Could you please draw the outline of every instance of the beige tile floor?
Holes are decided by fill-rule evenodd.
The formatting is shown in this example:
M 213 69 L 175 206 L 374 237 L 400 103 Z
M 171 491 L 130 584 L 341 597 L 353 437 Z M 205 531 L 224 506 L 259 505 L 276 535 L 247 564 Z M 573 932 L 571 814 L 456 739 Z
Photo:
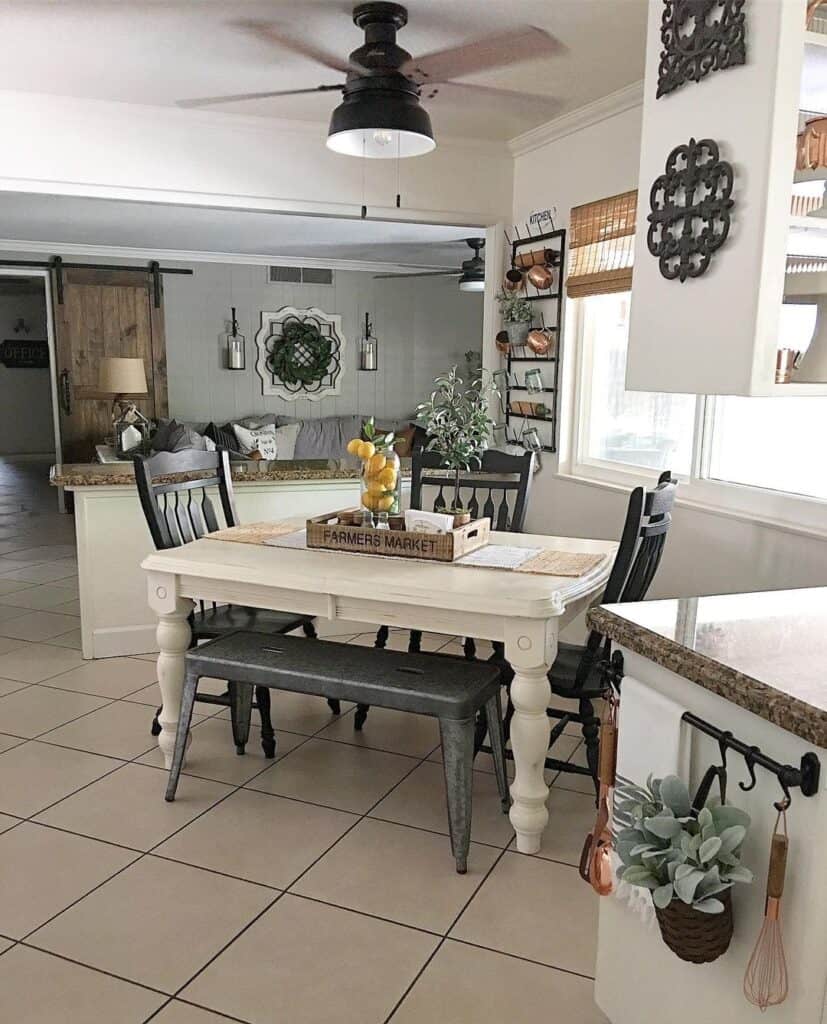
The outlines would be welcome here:
M 143 656 L 85 663 L 80 656 L 72 518 L 58 515 L 44 465 L 0 462 L 0 1021 L 18 1024 L 91 1024 L 219 1024 L 223 1022 L 314 1024 L 487 1024 L 541 1020 L 562 1024 L 596 1024 L 605 1020 L 592 1002 L 596 899 L 577 877 L 575 863 L 594 812 L 588 788 L 570 775 L 552 779 L 551 821 L 540 857 L 515 853 L 508 819 L 501 814 L 489 758 L 477 760 L 474 822 L 468 875 L 455 875 L 447 836 L 438 735 L 434 722 L 374 709 L 362 734 L 353 733 L 351 707 L 335 720 L 324 701 L 274 693 L 278 748 L 276 762 L 264 759 L 255 726 L 245 758 L 235 754 L 225 710 L 197 704 L 191 751 L 175 804 L 164 803 L 165 772 L 148 724 L 159 697 L 153 658 Z M 428 636 L 429 648 L 457 650 L 457 638 Z M 576 734 L 558 748 L 581 758 Z M 402 632 L 392 635 L 392 646 L 405 646 Z M 350 640 L 371 643 L 367 632 Z

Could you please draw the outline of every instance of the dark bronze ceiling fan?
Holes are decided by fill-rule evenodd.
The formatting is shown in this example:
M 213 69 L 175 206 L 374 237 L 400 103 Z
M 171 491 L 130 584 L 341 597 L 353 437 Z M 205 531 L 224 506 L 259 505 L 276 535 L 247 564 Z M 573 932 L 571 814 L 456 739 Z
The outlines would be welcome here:
M 473 251 L 473 256 L 468 259 L 462 261 L 460 269 L 453 271 L 448 270 L 420 271 L 409 273 L 386 273 L 373 275 L 375 280 L 390 279 L 433 277 L 455 277 L 459 279 L 459 290 L 464 291 L 473 291 L 480 292 L 484 290 L 485 282 L 485 261 L 479 252 L 485 247 L 485 239 L 481 237 L 474 237 L 463 240 Z
M 408 12 L 400 3 L 370 2 L 355 6 L 352 21 L 365 33 L 365 42 L 344 59 L 331 55 L 313 43 L 285 33 L 279 25 L 258 21 L 238 22 L 239 26 L 272 43 L 291 50 L 345 76 L 345 82 L 305 88 L 236 94 L 178 101 L 178 106 L 192 108 L 235 102 L 327 92 L 342 92 L 342 102 L 332 113 L 327 145 L 332 150 L 350 155 L 378 158 L 395 158 L 419 155 L 433 149 L 435 144 L 429 116 L 420 103 L 421 97 L 429 101 L 450 93 L 470 99 L 476 97 L 489 106 L 496 105 L 518 109 L 535 100 L 548 106 L 550 98 L 453 81 L 459 77 L 561 52 L 562 46 L 546 31 L 528 25 L 459 46 L 414 58 L 396 42 L 396 33 L 408 23 Z

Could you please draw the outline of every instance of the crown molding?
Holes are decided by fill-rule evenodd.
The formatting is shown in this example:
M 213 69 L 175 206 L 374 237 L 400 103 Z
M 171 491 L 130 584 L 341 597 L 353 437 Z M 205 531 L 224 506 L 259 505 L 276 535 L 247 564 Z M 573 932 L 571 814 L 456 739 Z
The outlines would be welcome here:
M 459 276 L 458 266 L 447 266 L 393 263 L 389 262 L 327 258 L 289 257 L 271 255 L 179 250 L 98 245 L 80 243 L 48 242 L 0 238 L 0 253 L 5 258 L 14 259 L 19 254 L 61 255 L 95 259 L 154 260 L 167 263 L 206 263 L 272 266 L 296 266 L 360 272 L 413 274 L 422 272 L 455 273 Z
M 606 119 L 641 105 L 643 101 L 643 81 L 641 80 L 519 135 L 508 142 L 508 148 L 515 158 L 529 153 L 545 145 L 563 138 L 573 133 L 599 123 Z

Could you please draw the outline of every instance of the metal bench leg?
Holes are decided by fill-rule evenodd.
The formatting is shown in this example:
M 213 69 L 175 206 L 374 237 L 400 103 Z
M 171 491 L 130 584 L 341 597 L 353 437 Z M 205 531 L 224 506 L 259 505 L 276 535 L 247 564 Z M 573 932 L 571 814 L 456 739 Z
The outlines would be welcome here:
M 408 653 L 420 653 L 421 650 L 422 630 L 411 630 L 409 636 Z
M 470 843 L 473 775 L 474 718 L 460 719 L 439 719 L 452 852 L 455 858 L 457 873 L 464 874 L 467 870 L 467 860 Z
M 252 709 L 253 685 L 228 680 L 228 687 L 230 694 L 230 702 L 232 729 L 237 752 L 240 756 L 244 754 L 249 735 Z
M 463 643 L 463 650 L 465 659 L 471 661 L 476 660 L 476 643 L 474 639 L 466 636 Z
M 255 690 L 255 697 L 261 723 L 261 745 L 266 758 L 274 758 L 276 750 L 276 739 L 271 718 L 271 695 L 268 687 L 258 686 Z
M 172 762 L 169 773 L 165 797 L 166 802 L 174 801 L 186 749 L 198 681 L 198 676 L 187 674 L 185 678 Z
M 506 772 L 504 736 L 503 730 L 501 698 L 499 692 L 485 704 L 485 715 L 488 727 L 488 732 L 497 783 L 503 812 L 508 813 L 510 806 L 510 797 Z

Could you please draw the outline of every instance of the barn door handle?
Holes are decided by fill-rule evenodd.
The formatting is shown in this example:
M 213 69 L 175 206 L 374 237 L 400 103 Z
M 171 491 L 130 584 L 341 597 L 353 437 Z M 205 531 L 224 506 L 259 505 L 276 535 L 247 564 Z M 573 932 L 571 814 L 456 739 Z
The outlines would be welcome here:
M 66 416 L 71 415 L 72 401 L 70 376 L 68 370 L 64 369 L 60 374 L 59 381 L 59 397 L 62 409 Z

